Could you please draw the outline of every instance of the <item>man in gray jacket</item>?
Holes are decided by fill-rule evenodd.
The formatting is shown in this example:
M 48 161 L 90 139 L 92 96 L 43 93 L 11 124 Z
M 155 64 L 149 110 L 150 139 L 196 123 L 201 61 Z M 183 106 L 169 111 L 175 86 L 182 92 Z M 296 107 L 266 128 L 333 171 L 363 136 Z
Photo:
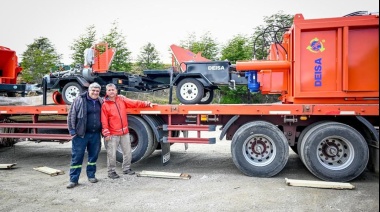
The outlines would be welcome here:
M 87 92 L 84 93 L 77 97 L 73 102 L 70 109 L 67 120 L 68 124 L 68 129 L 71 136 L 73 136 L 72 143 L 72 156 L 70 170 L 70 182 L 67 186 L 67 188 L 73 188 L 78 185 L 79 178 L 86 149 L 88 153 L 88 161 L 86 169 L 88 180 L 92 183 L 99 182 L 95 176 L 96 168 L 96 163 L 101 147 L 101 106 L 103 101 L 99 96 L 101 86 L 97 83 L 91 83 Z

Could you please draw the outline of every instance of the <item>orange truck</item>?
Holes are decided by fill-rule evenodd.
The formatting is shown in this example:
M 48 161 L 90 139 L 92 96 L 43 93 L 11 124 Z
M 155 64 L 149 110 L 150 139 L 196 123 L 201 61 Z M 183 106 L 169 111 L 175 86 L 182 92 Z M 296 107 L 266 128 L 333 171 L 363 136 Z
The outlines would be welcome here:
M 271 177 L 281 172 L 287 163 L 290 149 L 297 153 L 308 170 L 318 178 L 328 181 L 351 181 L 360 175 L 366 168 L 379 173 L 379 42 L 379 16 L 371 14 L 319 19 L 306 19 L 300 14 L 296 14 L 292 26 L 283 36 L 282 42 L 272 44 L 268 60 L 239 61 L 231 66 L 238 72 L 244 73 L 248 80 L 250 90 L 270 94 L 280 94 L 281 104 L 217 104 L 157 105 L 152 108 L 129 109 L 128 116 L 133 152 L 133 163 L 142 160 L 149 156 L 156 150 L 160 150 L 162 163 L 167 164 L 170 159 L 170 146 L 175 143 L 214 144 L 217 139 L 202 137 L 202 131 L 215 131 L 218 126 L 221 130 L 219 139 L 231 140 L 232 159 L 237 168 L 245 175 L 256 177 Z M 4 140 L 18 138 L 41 140 L 69 141 L 71 137 L 67 133 L 63 134 L 57 133 L 59 129 L 66 130 L 66 118 L 70 105 L 45 105 L 43 106 L 0 106 L 0 137 Z M 196 131 L 196 136 L 188 137 L 188 131 Z M 118 152 L 118 160 L 123 159 Z

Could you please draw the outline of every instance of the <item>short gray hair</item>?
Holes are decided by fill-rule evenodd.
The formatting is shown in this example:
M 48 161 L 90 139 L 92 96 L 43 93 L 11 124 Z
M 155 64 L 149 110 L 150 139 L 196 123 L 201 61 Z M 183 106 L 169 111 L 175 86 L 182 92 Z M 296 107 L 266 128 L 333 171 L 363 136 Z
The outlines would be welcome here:
M 90 84 L 88 89 L 90 90 L 94 88 L 98 88 L 101 89 L 101 87 L 98 83 L 94 82 Z
M 106 89 L 110 88 L 111 87 L 116 88 L 116 85 L 112 83 L 110 83 L 106 85 Z

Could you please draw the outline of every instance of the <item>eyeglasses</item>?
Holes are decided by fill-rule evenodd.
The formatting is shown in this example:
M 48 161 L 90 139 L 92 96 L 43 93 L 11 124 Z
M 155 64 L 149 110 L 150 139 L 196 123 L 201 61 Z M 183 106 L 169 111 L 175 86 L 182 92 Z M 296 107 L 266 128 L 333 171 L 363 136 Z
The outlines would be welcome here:
M 97 90 L 91 90 L 89 91 L 99 93 L 101 91 Z

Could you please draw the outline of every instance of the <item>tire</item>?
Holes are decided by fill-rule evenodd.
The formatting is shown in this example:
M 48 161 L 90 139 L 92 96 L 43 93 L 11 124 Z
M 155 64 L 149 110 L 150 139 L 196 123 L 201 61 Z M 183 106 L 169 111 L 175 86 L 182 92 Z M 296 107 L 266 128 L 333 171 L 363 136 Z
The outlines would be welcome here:
M 367 165 L 369 158 L 369 150 L 365 138 L 356 130 L 348 125 L 336 122 L 329 122 L 320 124 L 312 128 L 305 134 L 301 148 L 303 162 L 310 172 L 320 179 L 328 181 L 333 181 L 344 182 L 353 180 L 363 172 Z
M 184 104 L 196 104 L 200 102 L 204 95 L 204 88 L 202 83 L 196 79 L 194 78 L 186 78 L 182 80 L 181 80 L 177 86 L 176 89 L 176 94 L 179 101 Z
M 212 101 L 214 97 L 214 90 L 212 89 L 209 90 L 207 89 L 204 90 L 204 95 L 202 99 L 200 100 L 200 104 L 210 104 Z
M 290 146 L 290 147 L 294 153 L 298 154 L 298 152 L 297 145 L 293 145 L 295 146 Z
M 272 124 L 264 121 L 254 121 L 256 122 L 251 122 L 244 125 L 238 129 L 232 139 L 231 150 L 233 161 L 237 168 L 245 174 L 249 176 L 260 177 L 271 177 L 279 173 L 285 166 L 288 160 L 289 154 L 289 148 L 287 140 L 282 131 Z M 257 151 L 261 151 L 262 155 Z
M 81 86 L 76 82 L 69 82 L 71 83 L 67 83 L 63 88 L 62 95 L 63 99 L 66 104 L 71 105 L 76 97 L 80 95 L 83 91 L 84 90 L 82 86 Z
M 132 159 L 132 163 L 138 162 L 139 161 L 147 157 L 153 147 L 154 143 L 154 138 L 152 130 L 146 121 L 140 117 L 129 115 L 128 118 L 128 125 L 131 142 Z M 120 147 L 117 148 L 116 156 L 116 160 L 122 163 L 123 159 L 123 155 Z
M 316 126 L 327 122 L 325 121 L 319 121 L 307 126 L 305 129 L 303 129 L 299 137 L 298 136 L 298 140 L 296 150 L 298 152 L 296 152 L 299 156 L 302 162 L 303 162 L 302 154 L 303 155 L 302 153 L 301 155 L 301 146 L 303 142 L 302 141 L 306 133 L 312 128 Z

